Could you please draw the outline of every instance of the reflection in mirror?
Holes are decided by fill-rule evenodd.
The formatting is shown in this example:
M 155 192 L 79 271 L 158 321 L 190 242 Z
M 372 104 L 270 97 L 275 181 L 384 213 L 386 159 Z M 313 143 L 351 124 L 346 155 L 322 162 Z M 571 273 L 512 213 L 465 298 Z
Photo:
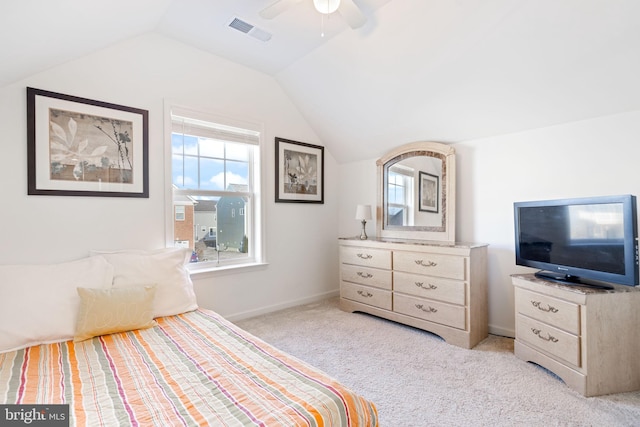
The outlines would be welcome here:
M 404 145 L 392 151 L 378 161 L 379 186 L 378 229 L 380 237 L 396 237 L 418 239 L 455 241 L 455 157 L 453 148 L 444 144 L 431 142 L 420 142 Z
M 401 156 L 386 163 L 385 168 L 387 202 L 386 207 L 386 226 L 410 226 L 443 227 L 443 217 L 444 207 L 439 196 L 442 192 L 441 186 L 443 182 L 442 175 L 445 168 L 442 156 L 436 153 L 424 152 L 414 152 L 406 156 Z

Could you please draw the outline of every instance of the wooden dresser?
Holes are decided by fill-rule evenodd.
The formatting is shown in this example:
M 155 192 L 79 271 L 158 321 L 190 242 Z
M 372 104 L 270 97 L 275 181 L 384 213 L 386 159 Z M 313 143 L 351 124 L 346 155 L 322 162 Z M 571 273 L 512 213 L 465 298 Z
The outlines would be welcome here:
M 512 281 L 515 288 L 516 338 L 514 345 L 515 356 L 523 360 L 533 362 L 546 368 L 561 378 L 569 387 L 586 396 L 592 396 L 631 391 L 640 389 L 640 287 L 634 287 L 613 285 L 615 290 L 601 290 L 562 284 L 537 278 L 533 275 L 512 275 Z
M 340 306 L 342 310 L 351 312 L 360 311 L 429 331 L 440 336 L 450 344 L 466 348 L 471 348 L 488 336 L 487 286 L 486 275 L 486 245 L 397 239 L 375 239 L 343 238 L 339 240 L 340 256 Z

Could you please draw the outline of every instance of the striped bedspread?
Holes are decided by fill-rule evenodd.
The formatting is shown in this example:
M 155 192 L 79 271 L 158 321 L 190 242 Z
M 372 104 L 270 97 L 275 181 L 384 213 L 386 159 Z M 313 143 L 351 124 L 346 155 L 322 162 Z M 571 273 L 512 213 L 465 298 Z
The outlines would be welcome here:
M 374 405 L 314 368 L 278 350 L 240 329 L 213 312 L 200 309 L 189 313 L 157 319 L 159 325 L 153 328 L 105 336 L 79 343 L 68 342 L 37 346 L 0 355 L 0 403 L 69 404 L 71 425 L 82 426 L 204 426 L 377 426 L 377 413 Z

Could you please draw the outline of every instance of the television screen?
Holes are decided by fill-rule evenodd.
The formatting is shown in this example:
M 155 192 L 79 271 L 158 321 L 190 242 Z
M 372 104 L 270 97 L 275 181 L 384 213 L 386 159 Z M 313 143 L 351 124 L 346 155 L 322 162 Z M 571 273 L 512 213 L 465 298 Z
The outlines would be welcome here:
M 516 235 L 516 264 L 539 268 L 552 272 L 552 277 L 579 282 L 584 279 L 590 279 L 630 285 L 638 285 L 637 262 L 635 196 L 610 196 L 603 197 L 515 203 Z

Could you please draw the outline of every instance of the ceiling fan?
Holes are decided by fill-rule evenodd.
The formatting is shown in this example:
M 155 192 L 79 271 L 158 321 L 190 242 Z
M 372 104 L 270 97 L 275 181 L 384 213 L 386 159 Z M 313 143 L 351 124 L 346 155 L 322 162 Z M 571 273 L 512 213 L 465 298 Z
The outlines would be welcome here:
M 366 23 L 366 18 L 358 6 L 351 0 L 312 0 L 317 11 L 323 14 L 329 14 L 337 11 L 345 20 L 351 28 L 355 29 L 360 27 Z M 258 13 L 265 19 L 272 19 L 285 11 L 294 5 L 308 0 L 276 0 L 276 1 Z

